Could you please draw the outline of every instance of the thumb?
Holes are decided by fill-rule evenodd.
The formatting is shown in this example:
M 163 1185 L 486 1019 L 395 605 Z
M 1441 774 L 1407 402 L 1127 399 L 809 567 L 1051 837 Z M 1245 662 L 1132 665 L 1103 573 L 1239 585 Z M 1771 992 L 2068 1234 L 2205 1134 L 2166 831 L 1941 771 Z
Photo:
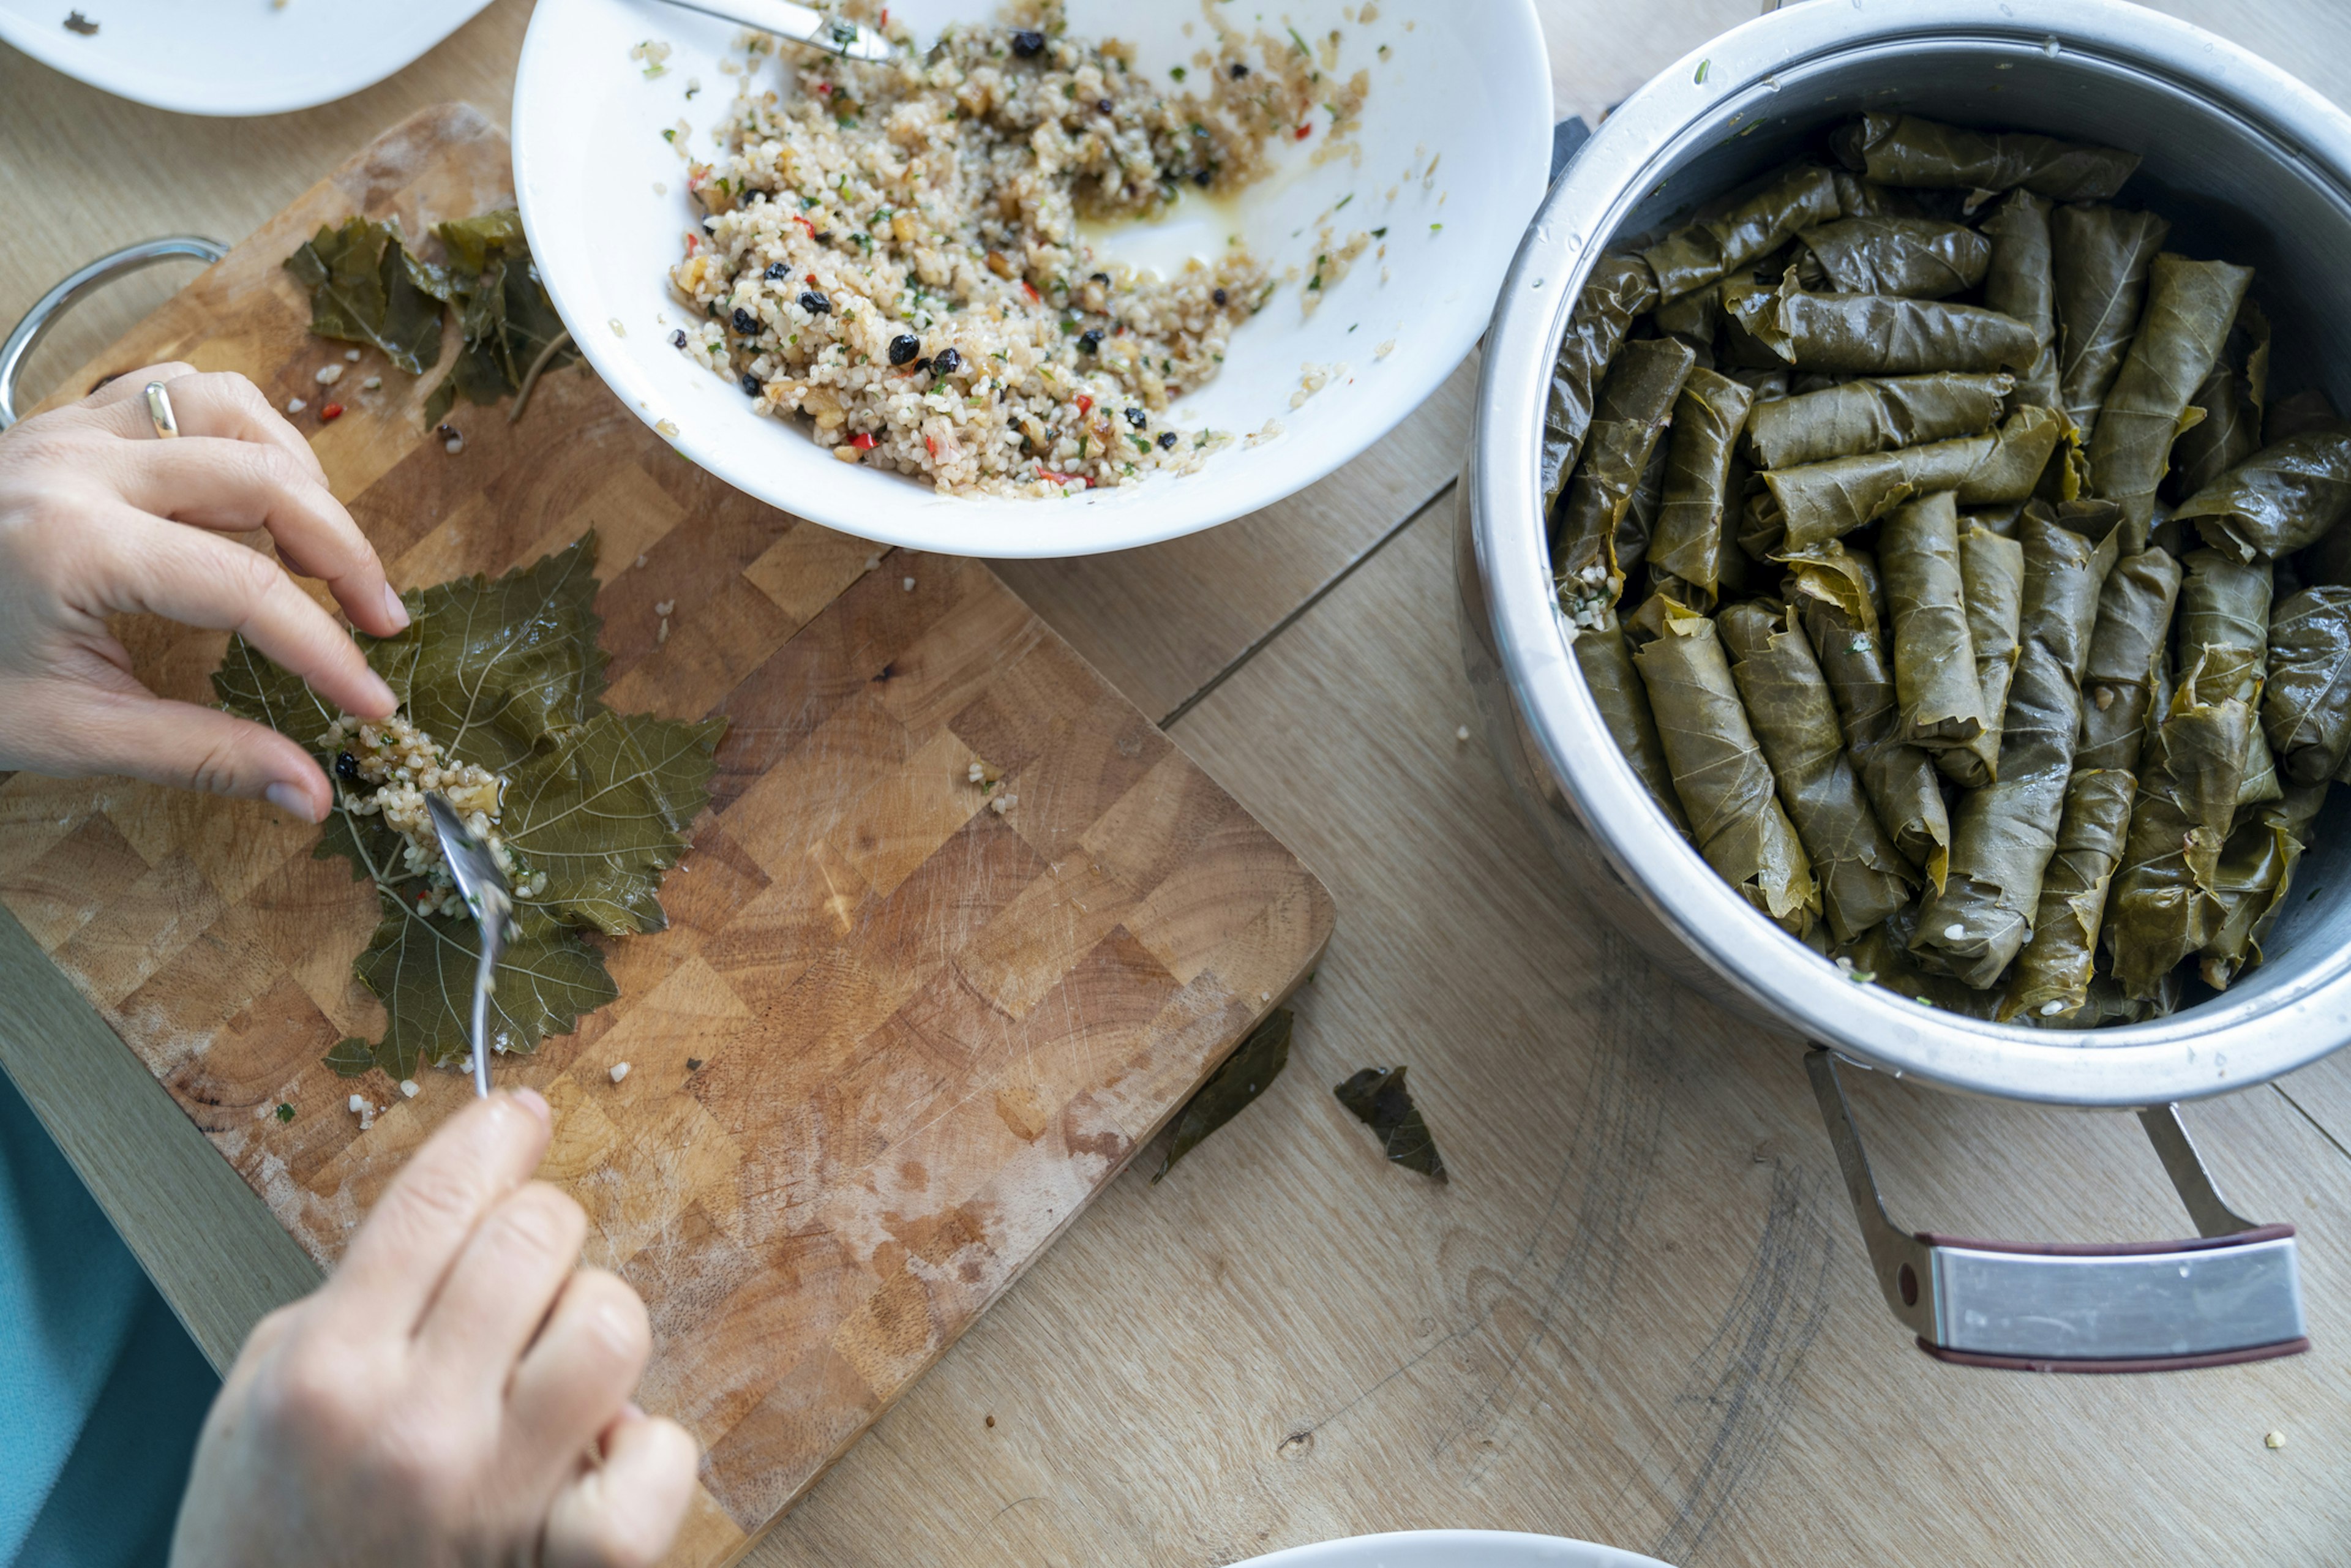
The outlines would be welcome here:
M 308 822 L 321 821 L 333 802 L 330 786 L 317 762 L 294 741 L 260 724 L 210 708 L 136 693 L 98 690 L 86 693 L 84 705 L 57 733 L 72 737 L 71 751 L 57 771 L 75 773 L 117 773 L 157 783 L 239 799 L 263 799 Z
M 549 1568 L 651 1568 L 667 1553 L 680 1527 L 695 1482 L 698 1446 L 675 1421 L 635 1413 L 622 1416 L 605 1434 L 602 1463 L 590 1466 L 553 1498 L 547 1522 L 541 1560 Z

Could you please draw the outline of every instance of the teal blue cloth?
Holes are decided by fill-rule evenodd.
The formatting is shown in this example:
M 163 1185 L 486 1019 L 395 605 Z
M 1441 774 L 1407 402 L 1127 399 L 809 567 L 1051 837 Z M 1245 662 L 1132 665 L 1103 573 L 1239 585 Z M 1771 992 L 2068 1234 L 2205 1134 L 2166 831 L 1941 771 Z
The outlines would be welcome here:
M 0 1562 L 20 1568 L 140 1568 L 162 1563 L 200 1424 L 219 1381 L 5 1073 L 0 1071 Z

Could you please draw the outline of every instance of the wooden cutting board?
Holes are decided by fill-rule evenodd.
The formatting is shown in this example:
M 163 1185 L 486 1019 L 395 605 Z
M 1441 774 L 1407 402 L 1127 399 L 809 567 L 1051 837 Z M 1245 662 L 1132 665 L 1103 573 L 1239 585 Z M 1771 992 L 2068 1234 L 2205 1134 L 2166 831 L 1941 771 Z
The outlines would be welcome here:
M 676 1563 L 737 1558 L 1011 1282 L 1316 959 L 1332 923 L 1322 883 L 978 563 L 876 548 L 754 503 L 695 468 L 627 413 L 583 365 L 545 378 L 523 418 L 460 405 L 458 455 L 416 423 L 424 386 L 367 355 L 329 394 L 314 378 L 342 349 L 308 337 L 307 301 L 279 263 L 319 223 L 397 214 L 408 234 L 509 201 L 507 141 L 478 111 L 452 104 L 399 125 L 200 277 L 58 393 L 77 397 L 103 375 L 172 358 L 247 373 L 294 415 L 402 588 L 520 565 L 596 528 L 613 706 L 731 720 L 694 850 L 663 886 L 668 931 L 604 945 L 621 999 L 497 1076 L 545 1092 L 558 1119 L 545 1171 L 590 1214 L 589 1260 L 620 1270 L 650 1305 L 656 1343 L 640 1402 L 682 1420 L 705 1446 L 701 1488 Z M 313 1258 L 329 1265 L 405 1155 L 471 1092 L 465 1076 L 427 1071 L 413 1101 L 378 1075 L 341 1081 L 319 1059 L 340 1035 L 377 1033 L 381 1009 L 349 973 L 376 919 L 371 890 L 309 853 L 318 831 L 273 811 L 120 781 L 64 782 L 19 774 L 0 783 L 0 898 Z M 121 628 L 143 676 L 167 695 L 205 702 L 224 637 L 141 621 Z M 966 774 L 976 758 L 1001 769 L 1018 805 L 999 814 Z M 344 1104 L 354 1088 L 390 1109 L 364 1134 Z

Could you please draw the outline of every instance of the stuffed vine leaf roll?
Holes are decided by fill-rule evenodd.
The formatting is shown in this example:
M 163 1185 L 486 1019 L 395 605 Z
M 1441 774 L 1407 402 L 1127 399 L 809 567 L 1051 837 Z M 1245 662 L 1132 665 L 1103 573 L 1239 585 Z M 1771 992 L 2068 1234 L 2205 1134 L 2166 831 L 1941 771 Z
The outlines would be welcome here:
M 1887 596 L 1897 706 L 1896 736 L 1937 756 L 1968 747 L 1987 727 L 1966 609 L 1956 507 L 1949 491 L 1939 491 L 1896 508 L 1884 523 L 1877 562 Z
M 1913 497 L 1934 491 L 1950 491 L 1959 504 L 1980 507 L 2029 498 L 2063 436 L 2063 419 L 2052 410 L 2028 406 L 2020 409 L 1991 434 L 1932 442 L 1886 452 L 1835 459 L 1763 474 L 1762 523 L 1777 525 L 1783 538 L 1778 552 L 1792 556 L 1864 527 Z
M 1834 181 L 1828 170 L 1812 164 L 1793 167 L 1720 217 L 1687 225 L 1643 252 L 1664 300 L 1673 300 L 1781 247 L 1796 232 L 1834 220 L 1841 213 Z
M 1983 700 L 1984 729 L 1973 741 L 1938 755 L 1938 761 L 1955 781 L 1970 788 L 1988 784 L 1998 778 L 2003 719 L 2011 681 L 2020 653 L 2020 632 L 2025 596 L 2025 551 L 2021 540 L 1962 520 L 1959 530 L 1960 558 L 1968 621 Z
M 2249 297 L 2241 305 L 2219 361 L 2191 399 L 2190 407 L 2202 414 L 2176 438 L 2170 458 L 2169 493 L 2174 498 L 2191 497 L 2260 451 L 2270 346 L 2270 325 L 2259 308 Z
M 1649 699 L 1675 787 L 1700 852 L 1716 872 L 1769 917 L 1800 937 L 1810 929 L 1820 909 L 1819 893 L 1802 843 L 1776 793 L 1774 776 L 1758 744 L 1713 622 L 1660 593 L 1646 601 L 1631 624 L 1635 663 Z
M 2351 429 L 2295 434 L 2257 452 L 2191 496 L 2174 512 L 2174 517 L 2193 523 L 2207 543 L 2251 562 L 2256 556 L 2280 557 L 2311 545 L 2351 514 Z
M 2202 665 L 2201 690 L 2206 701 L 2242 700 L 2254 716 L 2245 764 L 2240 778 L 2239 804 L 2276 798 L 2280 788 L 2260 719 L 2262 689 L 2266 675 L 2273 577 L 2267 561 L 2246 563 L 2214 549 L 2191 551 L 2183 560 L 2185 574 L 2176 615 L 2176 664 L 2182 670 Z
M 2110 200 L 2139 165 L 2139 155 L 2028 132 L 1992 132 L 1954 126 L 1904 114 L 1869 113 L 1834 131 L 1830 145 L 1842 163 L 1876 183 L 1887 186 L 2002 192 L 2020 186 L 2058 202 Z
M 1839 166 L 1832 171 L 1842 213 L 1845 218 L 1918 217 L 1929 215 L 1917 191 L 1878 184 Z
M 2058 366 L 2062 407 L 2088 440 L 2094 436 L 2099 412 L 2137 331 L 2149 269 L 2168 234 L 2168 223 L 2156 214 L 2094 205 L 2065 205 L 2051 214 L 2052 267 L 2059 335 Z
M 2087 999 L 2077 1012 L 2049 1020 L 2054 1027 L 2086 1030 L 2119 1026 L 2161 1019 L 2178 1011 L 2184 989 L 2181 969 L 2168 971 L 2158 980 L 2152 996 L 2140 999 L 2126 996 L 2109 970 L 2103 967 L 2091 983 Z
M 2262 729 L 2286 787 L 2322 783 L 2337 776 L 2351 755 L 2351 587 L 2325 586 L 2303 590 L 2276 606 L 2270 623 L 2267 674 L 2260 703 Z
M 1598 609 L 1617 602 L 1625 577 L 1617 558 L 1618 529 L 1635 498 L 1694 359 L 1690 349 L 1673 340 L 1653 338 L 1626 344 L 1600 388 L 1581 461 L 1561 507 L 1554 530 L 1553 563 L 1563 609 L 1576 626 L 1595 625 Z
M 1645 687 L 1637 674 L 1616 612 L 1611 608 L 1601 618 L 1600 625 L 1575 630 L 1571 646 L 1591 697 L 1619 749 L 1667 816 L 1687 835 L 1689 825 L 1676 790 Z
M 2004 401 L 2016 383 L 2006 374 L 1949 372 L 1941 374 L 1850 381 L 1831 388 L 1754 406 L 1747 432 L 1765 469 L 1784 469 L 1844 456 L 1865 455 L 1991 431 L 1999 421 Z
M 1837 950 L 1838 966 L 1856 983 L 1873 984 L 1921 1005 L 1963 1016 L 1990 1020 L 1994 1018 L 1999 1002 L 1998 994 L 1973 989 L 1946 976 L 1930 973 L 1917 967 L 1907 949 L 1907 931 L 1917 911 L 1909 910 L 1864 934 L 1860 939 Z
M 2067 783 L 2054 851 L 2043 873 L 2032 934 L 2011 969 L 1999 1017 L 2006 1020 L 2022 1015 L 2038 1022 L 2074 1013 L 2086 1003 L 2095 974 L 2096 951 L 2111 883 L 2123 853 L 2137 789 L 2137 777 L 2128 769 L 2084 768 L 2075 769 Z
M 2202 694 L 2202 670 L 2192 666 L 2148 743 L 2124 856 L 2109 896 L 2104 936 L 2112 956 L 2114 977 L 2126 997 L 2143 999 L 2158 996 L 2169 971 L 2211 939 L 2222 912 L 2217 891 L 2220 855 L 2232 825 L 2252 718 L 2243 699 L 2207 700 Z
M 1841 585 L 1827 594 L 1811 591 L 1812 574 L 1801 573 L 1791 579 L 1790 601 L 1799 611 L 1836 706 L 1846 745 L 1865 794 L 1904 859 L 1937 888 L 1943 884 L 1949 839 L 1949 821 L 1936 769 L 1928 753 L 1896 737 L 1897 698 L 1874 615 L 1857 612 Z M 1853 551 L 1853 565 L 1867 579 L 1875 579 L 1871 559 Z M 1861 601 L 1865 610 L 1871 596 L 1865 593 Z
M 1653 445 L 1640 481 L 1620 519 L 1614 543 L 1617 574 L 1631 580 L 1646 559 L 1657 518 L 1662 512 L 1670 442 L 1669 435 L 1662 434 Z
M 1913 217 L 1848 217 L 1802 231 L 1798 237 L 1801 251 L 1796 266 L 1798 281 L 1808 289 L 1938 299 L 1975 287 L 1982 280 L 1992 257 L 1992 241 L 1969 225 Z
M 2168 253 L 2157 256 L 2150 269 L 2147 305 L 2128 354 L 2101 409 L 2087 448 L 2096 494 L 2121 502 L 2126 508 L 2126 551 L 2143 549 L 2173 443 L 2194 393 L 2212 370 L 2252 277 L 2251 269 L 2222 262 L 2199 262 Z
M 2093 637 L 2101 588 L 2116 555 L 2113 533 L 2096 542 L 2060 524 L 2052 509 L 2039 504 L 2027 508 L 2021 524 L 2025 581 L 2021 651 L 2008 693 L 1997 779 L 1962 797 L 1954 822 L 1949 873 L 1942 889 L 1922 909 L 1912 947 L 1928 967 L 1944 970 L 1980 988 L 1993 986 L 2032 933 L 2047 863 L 2054 852 L 2076 751 L 2081 709 L 2080 684 Z
M 2031 369 L 2039 349 L 2028 324 L 1980 307 L 1879 294 L 1802 291 L 1792 275 L 1775 287 L 1757 283 L 1729 286 L 1722 290 L 1723 330 L 1741 362 L 1835 374 L 1887 375 Z
M 1667 442 L 1663 499 L 1648 556 L 1653 572 L 1688 587 L 1677 596 L 1700 609 L 1711 608 L 1720 596 L 1727 535 L 1724 522 L 1730 500 L 1728 489 L 1735 447 L 1748 417 L 1754 393 L 1741 383 L 1701 369 L 1693 369 L 1680 390 Z
M 2328 782 L 2322 779 L 2313 784 L 2290 786 L 2280 800 L 2264 804 L 2243 816 L 2223 846 L 2216 871 L 2214 891 L 2219 908 L 2212 930 L 2199 953 L 2199 975 L 2215 990 L 2223 990 L 2244 967 L 2262 959 L 2261 946 L 2281 915 L 2296 865 L 2311 840 L 2315 819 L 2327 793 Z
M 2083 682 L 2084 701 L 2076 767 L 2128 772 L 2137 767 L 2147 731 L 2159 718 L 2154 705 L 2182 574 L 2179 562 L 2166 550 L 2150 549 L 2119 560 L 2101 590 L 2097 618 Z
M 1636 256 L 1614 253 L 1602 256 L 1573 308 L 1554 363 L 1547 392 L 1541 451 L 1541 473 L 1544 512 L 1551 513 L 1578 461 L 1593 417 L 1594 395 L 1635 319 L 1657 304 L 1657 287 L 1646 264 Z
M 1748 714 L 1778 783 L 1779 796 L 1812 862 L 1831 935 L 1835 942 L 1849 942 L 1907 904 L 1914 874 L 1873 812 L 1846 755 L 1834 704 L 1802 625 L 1786 608 L 1751 601 L 1726 607 L 1716 622 Z
M 2018 376 L 2018 402 L 2057 407 L 2060 391 L 2055 346 L 2055 314 L 2049 201 L 2022 188 L 2003 197 L 1983 222 L 1982 231 L 1991 244 L 1982 297 L 1985 307 L 2024 322 L 2032 329 L 2039 347 L 2032 366 Z

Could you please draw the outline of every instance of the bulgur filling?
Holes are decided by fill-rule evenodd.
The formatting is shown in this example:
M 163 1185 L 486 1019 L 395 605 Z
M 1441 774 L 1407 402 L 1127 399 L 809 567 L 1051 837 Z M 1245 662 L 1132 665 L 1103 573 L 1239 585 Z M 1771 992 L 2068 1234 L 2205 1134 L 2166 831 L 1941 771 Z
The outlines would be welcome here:
M 716 129 L 718 160 L 690 162 L 688 186 L 705 214 L 671 279 L 697 319 L 670 340 L 778 415 L 802 414 L 836 457 L 928 478 L 942 492 L 1044 497 L 1196 468 L 1232 434 L 1176 427 L 1170 401 L 1217 373 L 1231 329 L 1264 307 L 1276 284 L 1238 237 L 1213 261 L 1192 257 L 1172 279 L 1096 257 L 1078 223 L 1159 217 L 1181 198 L 1233 193 L 1269 172 L 1268 143 L 1322 136 L 1317 157 L 1339 151 L 1358 122 L 1368 77 L 1326 78 L 1336 46 L 1317 54 L 1300 38 L 1245 37 L 1207 7 L 1216 43 L 1160 79 L 1136 69 L 1131 45 L 1069 37 L 1059 0 L 1015 0 L 1003 23 L 952 27 L 928 50 L 873 64 L 799 54 L 778 65 L 797 76 L 796 96 L 755 89 L 758 59 Z M 1315 282 L 1327 287 L 1363 245 L 1326 246 Z M 764 57 L 774 42 L 753 34 L 745 47 Z M 871 23 L 871 6 L 840 7 Z
M 402 865 L 383 879 L 386 884 L 419 883 L 413 893 L 401 894 L 425 915 L 465 914 L 465 905 L 455 887 L 425 804 L 425 794 L 438 790 L 449 800 L 469 831 L 489 847 L 519 900 L 543 893 L 548 876 L 521 864 L 496 832 L 505 779 L 476 765 L 452 761 L 430 734 L 417 728 L 403 713 L 378 723 L 342 714 L 315 742 L 319 750 L 336 753 L 333 771 L 341 806 L 355 817 L 378 816 L 404 840 Z

